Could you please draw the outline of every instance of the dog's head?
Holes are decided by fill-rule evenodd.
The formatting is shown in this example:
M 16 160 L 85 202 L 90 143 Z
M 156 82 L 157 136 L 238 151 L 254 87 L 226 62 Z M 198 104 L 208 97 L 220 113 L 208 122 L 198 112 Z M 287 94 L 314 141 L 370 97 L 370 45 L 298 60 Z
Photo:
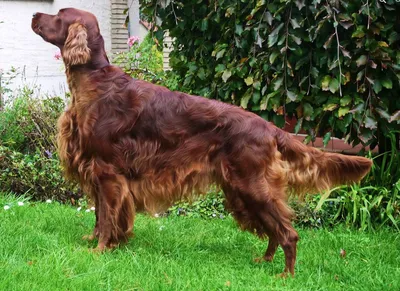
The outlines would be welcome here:
M 96 48 L 104 43 L 100 34 L 99 27 L 96 17 L 92 14 L 88 12 L 72 8 L 67 8 L 65 9 L 61 9 L 56 15 L 52 15 L 41 13 L 34 13 L 31 26 L 34 32 L 42 37 L 46 41 L 60 48 L 64 62 L 68 66 L 87 64 L 91 59 L 92 50 L 99 50 Z

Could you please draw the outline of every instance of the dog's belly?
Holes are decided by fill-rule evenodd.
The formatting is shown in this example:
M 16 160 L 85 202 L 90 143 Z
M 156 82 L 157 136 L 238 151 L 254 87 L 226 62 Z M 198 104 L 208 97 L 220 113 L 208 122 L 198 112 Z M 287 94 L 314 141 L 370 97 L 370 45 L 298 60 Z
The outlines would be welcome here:
M 207 165 L 202 165 L 198 164 L 191 167 L 172 169 L 167 169 L 157 172 L 150 172 L 146 173 L 139 178 L 128 180 L 129 188 L 133 196 L 136 209 L 139 212 L 143 211 L 151 213 L 158 213 L 164 211 L 176 202 L 180 200 L 189 199 L 196 195 L 200 195 L 206 192 L 209 186 L 214 180 L 213 170 Z

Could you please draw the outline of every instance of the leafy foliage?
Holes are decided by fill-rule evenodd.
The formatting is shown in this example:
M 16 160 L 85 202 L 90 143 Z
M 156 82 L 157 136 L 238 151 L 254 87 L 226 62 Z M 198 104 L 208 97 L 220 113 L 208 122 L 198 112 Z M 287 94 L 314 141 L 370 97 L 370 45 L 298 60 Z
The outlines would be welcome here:
M 22 152 L 35 152 L 37 148 L 43 152 L 47 151 L 51 152 L 55 151 L 56 126 L 58 118 L 65 106 L 63 99 L 59 97 L 45 98 L 40 98 L 34 95 L 33 90 L 26 87 L 23 87 L 15 98 L 11 98 L 6 104 L 5 108 L 0 113 L 0 144 L 8 147 L 11 149 Z
M 192 202 L 184 201 L 179 202 L 169 209 L 167 215 L 178 216 L 198 217 L 207 218 L 217 218 L 222 219 L 226 217 L 229 213 L 225 210 L 224 203 L 225 199 L 222 192 L 210 191 L 207 196 L 201 197 Z
M 113 61 L 124 69 L 124 71 L 131 75 L 132 77 L 152 82 L 158 82 L 161 78 L 160 74 L 162 74 L 163 70 L 163 65 L 162 52 L 158 49 L 157 45 L 153 40 L 152 36 L 150 32 L 140 44 L 137 42 L 133 43 L 129 50 L 130 51 L 117 53 L 114 57 Z
M 337 207 L 336 212 L 332 220 L 335 221 L 342 221 L 362 229 L 373 229 L 378 228 L 384 225 L 390 225 L 396 228 L 400 231 L 400 154 L 392 144 L 392 150 L 374 158 L 374 164 L 371 171 L 361 184 L 343 187 L 333 190 L 332 197 L 327 199 L 327 194 L 322 198 L 316 208 L 318 209 L 327 200 L 329 204 L 334 203 Z M 396 138 L 393 132 L 391 135 L 391 142 L 395 144 Z
M 56 126 L 58 118 L 65 106 L 63 99 L 58 97 L 42 98 L 36 97 L 31 89 L 23 88 L 16 97 L 8 101 L 4 109 L 0 113 L 0 191 L 12 192 L 18 195 L 25 195 L 38 200 L 54 199 L 64 202 L 69 201 L 74 202 L 82 196 L 76 186 L 64 180 L 56 152 Z
M 68 182 L 63 178 L 60 164 L 57 158 L 49 155 L 47 157 L 40 152 L 32 154 L 23 154 L 0 145 L 0 191 L 14 193 L 18 195 L 24 195 L 37 200 L 54 199 L 61 202 L 70 202 L 75 203 L 82 195 L 75 185 Z
M 174 49 L 170 56 L 171 66 L 182 79 L 182 89 L 189 88 L 189 92 L 237 104 L 254 112 L 282 127 L 285 122 L 285 115 L 297 117 L 296 133 L 302 129 L 309 133 L 307 142 L 319 135 L 324 135 L 327 143 L 332 135 L 354 143 L 375 146 L 380 135 L 386 135 L 399 125 L 400 100 L 398 96 L 400 73 L 400 5 L 393 0 L 381 1 L 356 1 L 252 0 L 169 1 L 143 0 L 141 11 L 158 24 L 160 30 L 169 30 L 169 35 L 175 39 Z

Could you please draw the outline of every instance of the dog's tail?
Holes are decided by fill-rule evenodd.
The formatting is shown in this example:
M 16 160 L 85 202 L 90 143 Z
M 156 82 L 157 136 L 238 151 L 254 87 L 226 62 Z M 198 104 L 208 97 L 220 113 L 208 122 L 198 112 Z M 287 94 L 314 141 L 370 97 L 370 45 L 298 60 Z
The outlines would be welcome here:
M 335 186 L 347 184 L 360 181 L 370 170 L 372 165 L 372 161 L 366 158 L 357 156 L 348 156 L 340 154 L 324 152 L 315 148 L 307 146 L 302 143 L 283 130 L 277 129 L 276 138 L 278 151 L 282 154 L 281 158 L 285 163 L 287 167 L 287 171 L 288 185 L 297 195 L 301 196 L 307 193 L 327 190 Z

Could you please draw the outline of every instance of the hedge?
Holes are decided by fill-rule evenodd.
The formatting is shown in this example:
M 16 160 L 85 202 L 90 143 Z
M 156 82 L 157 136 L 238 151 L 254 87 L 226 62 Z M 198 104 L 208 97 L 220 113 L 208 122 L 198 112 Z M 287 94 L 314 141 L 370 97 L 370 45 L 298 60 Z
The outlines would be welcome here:
M 159 0 L 145 0 L 141 2 L 143 14 L 156 23 L 159 38 L 166 29 L 174 40 L 174 49 L 169 56 L 172 69 L 181 77 L 181 88 L 191 93 L 221 100 L 239 105 L 256 113 L 282 127 L 285 123 L 285 116 L 294 117 L 297 121 L 295 132 L 303 130 L 308 133 L 307 142 L 318 136 L 323 136 L 326 144 L 332 136 L 346 139 L 355 145 L 360 143 L 374 147 L 388 133 L 399 128 L 400 113 L 399 82 L 400 76 L 400 4 L 393 0 L 382 2 L 375 0 L 330 1 L 278 0 L 212 0 L 208 1 L 188 0 L 183 1 Z

